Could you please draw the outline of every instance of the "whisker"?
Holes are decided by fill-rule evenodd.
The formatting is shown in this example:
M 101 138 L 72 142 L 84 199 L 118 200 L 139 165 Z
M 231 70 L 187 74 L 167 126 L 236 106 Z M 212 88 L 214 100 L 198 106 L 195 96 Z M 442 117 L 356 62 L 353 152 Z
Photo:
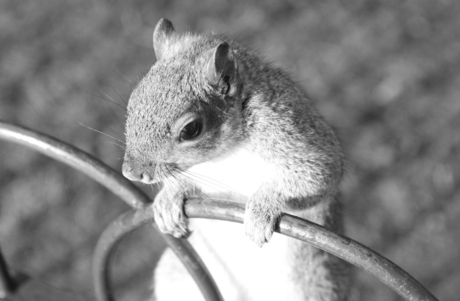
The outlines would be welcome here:
M 207 177 L 201 175 L 195 174 L 189 171 L 179 169 L 181 172 L 181 176 L 201 184 L 210 188 L 218 190 L 215 196 L 211 197 L 208 196 L 210 200 L 217 199 L 221 199 L 216 195 L 218 194 L 225 196 L 221 200 L 226 200 L 233 199 L 232 195 L 233 196 L 245 197 L 243 195 L 220 182 L 211 179 Z M 200 194 L 208 195 L 206 193 L 200 190 Z
M 114 67 L 112 65 L 113 70 L 123 77 L 125 79 L 132 85 L 134 84 L 134 81 L 133 81 L 124 75 Z
M 109 106 L 110 112 L 111 110 L 112 115 L 121 129 L 123 132 L 124 130 L 124 128 L 115 112 L 111 106 Z M 117 130 L 111 129 L 115 132 L 120 135 L 122 134 L 116 131 Z
M 183 182 L 181 182 L 181 178 L 177 176 L 179 176 L 179 174 L 173 169 L 169 168 L 169 166 L 165 165 L 164 167 L 167 171 L 168 175 L 172 178 L 178 183 L 180 188 L 183 193 L 187 192 L 186 191 L 184 187 L 185 186 Z
M 206 193 L 200 190 L 197 192 L 194 188 L 194 193 L 195 195 L 199 195 L 204 201 L 211 202 L 216 199 L 211 197 Z M 177 176 L 185 178 L 188 180 L 193 180 L 193 179 L 182 173 L 178 172 L 177 175 Z
M 108 128 L 118 135 L 123 136 L 125 135 L 121 133 L 113 128 L 109 126 Z
M 157 185 L 157 190 L 160 191 L 161 189 L 161 183 L 165 183 L 163 182 L 164 177 L 163 176 L 159 174 L 158 168 L 155 168 L 154 171 L 154 177 L 159 178 L 157 179 L 161 179 L 161 180 L 154 183 L 155 184 Z
M 106 97 L 106 100 L 113 104 L 114 104 L 121 108 L 125 111 L 126 111 L 126 108 L 121 105 L 117 102 L 108 94 L 99 88 L 98 90 Z
M 157 185 L 158 187 L 158 182 L 151 184 L 149 184 L 149 186 L 152 191 L 152 201 L 154 201 L 154 199 L 158 193 L 159 189 L 159 186 L 158 189 L 157 189 L 155 194 L 155 190 L 154 185 Z
M 165 176 L 163 171 L 161 170 L 160 170 L 163 174 L 161 176 L 162 181 L 163 179 L 163 184 L 166 186 L 171 187 L 172 185 L 171 181 L 171 177 L 169 176 L 169 172 L 168 170 L 168 175 Z M 165 168 L 167 169 L 166 165 Z
M 100 90 L 100 92 L 107 96 L 105 97 L 99 95 L 88 93 L 90 95 L 109 102 L 119 107 L 125 111 L 126 111 L 126 108 L 121 105 L 115 101 L 109 96 L 107 94 Z M 109 98 L 106 98 L 107 97 Z
M 124 99 L 118 92 L 112 84 L 110 84 L 111 88 L 113 89 L 120 99 L 125 105 L 126 107 L 127 105 L 127 103 Z
M 188 185 L 187 182 L 191 182 L 191 180 L 194 180 L 186 176 L 181 173 L 180 169 L 176 168 L 172 169 L 168 166 L 165 166 L 165 169 L 166 167 L 168 173 L 180 184 L 180 188 L 184 194 L 186 194 L 190 191 L 187 191 L 185 186 Z M 194 185 L 191 186 L 193 186 L 193 190 L 192 194 L 196 194 Z M 203 195 L 204 196 L 205 196 L 204 192 Z M 208 198 L 210 201 L 209 197 Z
M 109 156 L 117 156 L 121 153 L 117 150 L 116 151 L 106 152 L 106 155 Z M 118 161 L 120 160 L 116 158 L 114 160 Z
M 83 124 L 79 122 L 80 125 L 100 134 L 104 135 L 117 141 L 123 144 L 123 145 L 127 145 L 126 144 L 125 142 L 114 137 L 108 134 L 103 132 L 90 127 Z
M 245 197 L 242 194 L 221 182 L 215 180 L 205 176 L 189 171 L 182 171 L 183 173 L 188 175 L 191 179 L 193 179 L 198 182 L 211 188 L 223 190 L 221 192 L 227 191 L 235 195 L 242 197 Z M 230 193 L 226 193 L 227 196 L 230 197 Z
M 104 97 L 99 97 L 119 107 L 125 111 L 126 112 L 127 110 L 125 105 L 125 107 L 121 105 L 117 102 L 110 96 L 106 93 L 99 89 L 100 92 L 106 96 Z M 112 106 L 108 106 L 110 110 L 112 115 L 121 129 L 124 131 L 124 127 L 123 126 L 120 122 L 119 118 L 115 112 Z M 123 102 L 127 105 L 126 103 L 121 96 L 111 84 L 112 89 L 117 93 L 117 94 Z M 117 134 L 121 134 L 120 133 L 114 130 Z
M 124 146 L 112 141 L 105 141 L 104 143 L 115 145 L 119 147 L 124 150 L 125 150 L 125 146 Z

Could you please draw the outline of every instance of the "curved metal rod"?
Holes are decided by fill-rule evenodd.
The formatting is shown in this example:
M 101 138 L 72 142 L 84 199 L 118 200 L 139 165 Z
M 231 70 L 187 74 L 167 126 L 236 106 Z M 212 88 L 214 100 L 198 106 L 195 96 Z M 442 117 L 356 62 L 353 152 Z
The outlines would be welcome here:
M 363 269 L 376 277 L 406 300 L 415 301 L 438 301 L 435 297 L 411 276 L 392 262 L 372 250 L 349 238 L 334 233 L 315 223 L 287 214 L 283 214 L 275 231 L 284 235 L 300 240 L 343 259 Z M 147 223 L 153 223 L 154 219 L 151 210 L 144 209 L 130 211 L 125 213 L 105 230 L 96 251 L 97 262 L 106 263 L 110 255 L 108 251 L 126 234 Z M 216 200 L 211 203 L 200 199 L 189 199 L 185 205 L 185 213 L 190 218 L 203 218 L 242 223 L 244 215 L 244 204 Z
M 93 264 L 94 264 L 93 271 L 96 293 L 99 301 L 110 301 L 114 300 L 110 286 L 109 270 L 103 267 L 109 266 L 110 257 L 114 250 L 115 245 L 126 235 L 137 229 L 141 226 L 147 224 L 154 224 L 153 209 L 146 207 L 139 210 L 131 210 L 121 215 L 106 228 L 99 239 L 94 253 Z M 221 295 L 211 287 L 206 287 L 210 285 L 215 286 L 214 279 L 207 273 L 203 273 L 202 269 L 194 264 L 186 265 L 188 271 L 194 279 L 205 279 L 197 283 L 206 300 L 223 300 Z M 193 262 L 200 259 L 200 266 L 204 264 L 194 250 L 189 244 L 184 244 L 172 249 L 179 258 L 184 258 Z M 165 239 L 170 239 L 174 244 L 178 240 L 169 235 L 165 235 Z M 197 258 L 189 258 L 191 253 Z
M 131 206 L 135 208 L 141 208 L 142 206 L 151 202 L 150 198 L 140 190 L 131 182 L 125 178 L 118 172 L 109 167 L 98 159 L 71 145 L 52 137 L 21 126 L 11 124 L 0 120 L 0 139 L 2 139 L 17 143 L 35 150 L 47 156 L 64 163 L 76 169 L 90 177 L 104 186 Z
M 282 214 L 280 221 L 276 227 L 275 231 L 279 233 L 305 242 L 315 247 L 325 251 L 361 268 L 376 277 L 406 300 L 411 301 L 439 301 L 429 291 L 410 275 L 394 263 L 367 247 L 347 237 L 340 235 L 312 222 L 287 214 Z M 244 212 L 244 205 L 238 203 L 215 201 L 211 206 L 208 201 L 198 200 L 194 200 L 185 204 L 185 213 L 190 217 L 215 219 L 241 223 L 243 222 Z
M 103 257 L 98 257 L 95 266 L 103 262 L 102 270 L 96 270 L 95 274 L 105 277 L 106 261 L 110 253 L 110 244 L 116 243 L 120 238 L 140 225 L 153 222 L 153 217 L 150 210 L 144 205 L 151 201 L 145 194 L 115 171 L 107 167 L 100 161 L 71 146 L 53 138 L 27 129 L 0 121 L 0 138 L 22 144 L 69 165 L 81 171 L 105 186 L 132 206 L 140 210 L 129 212 L 121 217 L 126 223 L 122 222 L 114 223 L 105 231 L 98 248 L 97 255 Z M 375 276 L 399 294 L 406 300 L 417 301 L 437 301 L 437 299 L 412 277 L 393 263 L 370 249 L 346 237 L 333 233 L 318 225 L 284 213 L 276 230 L 280 233 L 306 242 L 362 268 Z M 185 206 L 186 216 L 193 217 L 218 219 L 242 223 L 245 208 L 240 204 L 228 202 L 216 201 L 211 204 L 197 200 L 189 200 Z M 190 270 L 199 270 L 198 275 L 205 275 L 211 279 L 208 272 L 204 266 L 197 269 L 202 263 L 185 240 L 178 240 L 168 236 L 163 236 L 177 254 L 184 252 L 188 255 L 180 257 L 185 266 Z M 208 285 L 212 288 L 214 284 L 204 280 L 202 288 Z M 216 287 L 215 299 L 206 300 L 221 300 Z M 195 277 L 195 282 L 200 283 L 204 278 Z M 101 243 L 106 248 L 100 247 Z
M 77 148 L 47 135 L 16 125 L 0 120 L 0 139 L 2 139 L 20 144 L 35 150 L 54 159 L 62 162 L 84 173 L 104 186 L 131 206 L 135 208 L 145 208 L 147 204 L 151 203 L 150 198 L 133 184 L 119 173 L 109 167 L 99 160 Z M 179 257 L 188 270 L 200 271 L 192 275 L 195 281 L 202 290 L 207 289 L 201 292 L 206 296 L 211 296 L 208 300 L 222 300 L 217 287 L 213 281 L 208 281 L 212 278 L 199 257 L 193 250 L 188 241 L 177 239 L 167 235 L 162 234 L 168 245 Z M 107 269 L 107 266 L 100 267 L 94 266 L 94 274 L 100 274 L 98 269 Z M 104 297 L 100 295 L 101 300 L 112 300 Z M 200 277 L 195 277 L 195 275 L 200 275 Z

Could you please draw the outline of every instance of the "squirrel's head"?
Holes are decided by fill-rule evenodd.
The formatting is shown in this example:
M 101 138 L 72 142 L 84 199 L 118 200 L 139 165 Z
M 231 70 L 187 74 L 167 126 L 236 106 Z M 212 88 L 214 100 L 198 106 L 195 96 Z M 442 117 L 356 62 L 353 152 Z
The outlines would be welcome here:
M 216 37 L 186 34 L 180 35 L 176 33 L 170 20 L 162 19 L 156 26 L 153 36 L 153 44 L 157 61 L 135 89 L 130 97 L 127 109 L 126 134 L 126 148 L 123 165 L 123 173 L 128 179 L 151 183 L 160 181 L 176 172 L 187 169 L 192 166 L 218 157 L 226 153 L 240 141 L 243 135 L 242 124 L 241 98 L 242 84 L 239 76 L 237 61 L 229 44 Z

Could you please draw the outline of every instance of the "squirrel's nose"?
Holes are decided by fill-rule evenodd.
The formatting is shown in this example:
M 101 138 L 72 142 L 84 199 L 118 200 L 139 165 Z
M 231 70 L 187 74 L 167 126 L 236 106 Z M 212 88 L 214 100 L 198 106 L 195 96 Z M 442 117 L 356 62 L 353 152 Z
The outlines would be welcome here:
M 140 181 L 141 179 L 141 173 L 136 171 L 131 164 L 130 164 L 125 161 L 122 166 L 122 172 L 123 176 L 132 181 Z
M 136 168 L 131 163 L 130 165 L 129 161 L 125 161 L 122 166 L 122 174 L 128 179 L 132 181 L 140 181 L 146 184 L 149 184 L 153 182 L 153 178 L 150 174 L 146 172 L 141 170 L 140 168 Z

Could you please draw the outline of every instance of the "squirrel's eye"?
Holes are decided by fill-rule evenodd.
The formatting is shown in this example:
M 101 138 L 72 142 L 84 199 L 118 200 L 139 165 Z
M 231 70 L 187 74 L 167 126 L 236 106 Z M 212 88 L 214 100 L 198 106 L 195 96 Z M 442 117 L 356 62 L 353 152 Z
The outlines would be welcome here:
M 191 140 L 199 136 L 202 130 L 202 121 L 200 120 L 196 120 L 187 124 L 181 131 L 180 136 L 180 140 Z

